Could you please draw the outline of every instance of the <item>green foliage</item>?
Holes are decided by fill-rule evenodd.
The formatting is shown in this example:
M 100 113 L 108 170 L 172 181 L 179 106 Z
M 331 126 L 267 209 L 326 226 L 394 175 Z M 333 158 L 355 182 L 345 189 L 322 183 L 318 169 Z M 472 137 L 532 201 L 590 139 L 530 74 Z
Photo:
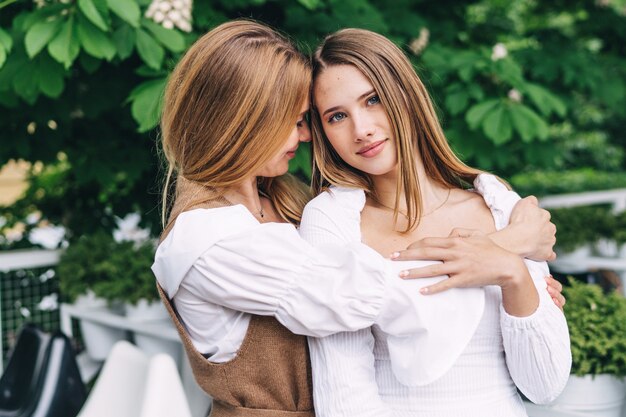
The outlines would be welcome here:
M 429 2 L 421 0 L 225 0 L 194 3 L 191 34 L 166 28 L 145 17 L 149 0 L 48 0 L 38 9 L 33 2 L 4 2 L 0 19 L 0 105 L 2 109 L 0 162 L 18 158 L 55 165 L 63 154 L 70 168 L 59 188 L 67 194 L 57 198 L 55 192 L 28 192 L 21 206 L 39 204 L 51 213 L 50 220 L 66 225 L 73 236 L 111 227 L 113 215 L 122 216 L 131 210 L 146 213 L 146 221 L 158 225 L 159 171 L 156 146 L 158 117 L 164 83 L 175 62 L 193 41 L 222 21 L 248 16 L 266 22 L 289 34 L 305 51 L 311 51 L 326 34 L 343 27 L 365 27 L 387 36 L 408 53 L 435 102 L 449 140 L 467 163 L 509 177 L 520 172 L 555 172 L 581 166 L 607 171 L 626 172 L 626 139 L 622 127 L 626 122 L 626 58 L 623 45 L 626 41 L 626 17 L 613 2 L 607 7 L 591 2 L 541 2 L 484 0 Z M 310 147 L 303 147 L 292 163 L 292 171 L 306 179 L 310 174 Z M 563 182 L 562 190 L 568 191 L 585 189 Z M 78 222 L 79 212 L 89 218 Z M 546 191 L 561 185 L 542 186 Z
M 71 245 L 63 254 L 57 268 L 59 278 L 61 294 L 72 301 L 89 290 L 93 291 L 95 295 L 103 298 L 110 302 L 119 301 L 136 304 L 139 299 L 144 298 L 150 301 L 158 299 L 154 277 L 150 269 L 154 256 L 154 244 L 150 241 L 136 247 L 133 242 L 116 242 L 109 234 L 97 233 L 89 236 L 83 236 Z
M 604 295 L 600 286 L 582 283 L 569 279 L 569 285 L 564 287 L 563 294 L 567 300 L 564 310 L 568 323 L 570 333 L 572 356 L 572 374 L 580 376 L 587 375 L 610 374 L 620 378 L 626 376 L 626 299 L 615 290 Z
M 582 206 L 569 208 L 551 209 L 551 221 L 557 226 L 557 247 L 565 252 L 570 252 L 583 245 L 596 243 L 600 238 L 613 239 L 613 234 L 616 229 L 616 224 L 615 217 L 611 212 L 610 208 L 606 206 Z
M 517 174 L 510 178 L 510 181 L 515 190 L 522 195 L 529 195 L 542 196 L 552 194 L 561 194 L 587 191 L 608 190 L 618 188 L 626 188 L 626 173 L 620 172 L 605 172 L 594 170 L 590 168 L 580 168 L 582 169 L 563 171 L 539 171 Z

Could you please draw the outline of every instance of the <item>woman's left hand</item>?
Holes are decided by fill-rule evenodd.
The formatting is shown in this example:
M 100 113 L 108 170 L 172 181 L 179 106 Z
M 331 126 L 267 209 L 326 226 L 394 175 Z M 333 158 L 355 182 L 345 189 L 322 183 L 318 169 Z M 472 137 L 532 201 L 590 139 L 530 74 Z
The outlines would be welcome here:
M 454 229 L 450 237 L 444 238 L 425 238 L 412 244 L 405 250 L 392 255 L 393 260 L 441 260 L 443 263 L 402 271 L 399 276 L 406 279 L 423 278 L 445 275 L 450 277 L 433 285 L 422 288 L 422 293 L 433 294 L 452 288 L 481 287 L 488 285 L 506 285 L 507 279 L 516 276 L 528 276 L 528 272 L 521 258 L 497 245 L 481 232 L 463 229 Z
M 509 260 L 520 257 L 501 248 L 480 232 L 475 230 L 457 228 L 452 231 L 448 238 L 425 238 L 410 245 L 406 250 L 398 252 L 392 256 L 392 260 L 442 260 L 443 264 L 436 264 L 404 271 L 403 278 L 407 279 L 432 277 L 442 275 L 449 275 L 449 278 L 429 287 L 425 293 L 431 294 L 455 287 L 471 287 L 498 284 L 498 276 L 511 267 Z M 547 290 L 554 303 L 562 310 L 566 300 L 562 293 L 562 284 L 551 276 L 544 277 L 547 283 Z

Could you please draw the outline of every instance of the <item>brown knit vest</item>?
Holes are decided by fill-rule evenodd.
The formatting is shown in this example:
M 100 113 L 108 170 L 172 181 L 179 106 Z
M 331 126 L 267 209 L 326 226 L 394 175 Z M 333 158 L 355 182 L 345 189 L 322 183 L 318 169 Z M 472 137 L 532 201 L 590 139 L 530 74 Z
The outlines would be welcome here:
M 194 346 L 173 305 L 159 285 L 157 285 L 161 298 L 174 322 L 184 345 L 195 378 L 200 387 L 213 398 L 211 417 L 313 417 L 311 370 L 306 337 L 293 334 L 272 317 L 252 316 L 245 338 L 234 359 L 224 363 L 213 363 L 207 360 Z M 184 184 L 182 196 L 179 182 L 177 200 L 173 210 L 174 218 L 179 213 L 187 209 L 190 195 L 197 199 L 202 192 L 196 188 L 193 193 L 189 193 L 190 183 Z M 203 207 L 216 207 L 212 202 L 196 202 L 191 204 L 194 208 Z

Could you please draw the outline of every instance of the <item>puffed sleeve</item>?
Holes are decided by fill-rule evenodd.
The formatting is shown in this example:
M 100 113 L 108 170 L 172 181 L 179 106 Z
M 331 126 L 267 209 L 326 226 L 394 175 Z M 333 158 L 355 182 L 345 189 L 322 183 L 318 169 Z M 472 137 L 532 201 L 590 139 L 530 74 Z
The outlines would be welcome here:
M 396 296 L 403 308 L 392 313 L 404 315 L 413 325 L 412 329 L 407 328 L 401 329 L 390 326 L 381 330 L 387 334 L 387 345 L 394 376 L 403 384 L 409 386 L 421 386 L 432 382 L 444 374 L 455 362 L 471 338 L 481 318 L 484 307 L 484 291 L 480 288 L 455 289 L 431 296 L 423 296 L 418 289 L 446 278 L 442 276 L 417 280 L 397 280 L 397 274 L 403 269 L 424 266 L 436 262 L 428 261 L 395 262 L 384 260 L 393 271 L 390 279 L 401 287 L 401 291 L 388 294 L 394 300 Z M 360 241 L 360 213 L 365 202 L 363 191 L 332 187 L 329 192 L 324 192 L 311 201 L 305 209 L 300 230 L 301 235 L 316 247 L 323 247 L 337 243 L 354 244 Z M 358 358 L 351 363 L 351 367 L 365 369 L 370 359 L 365 353 L 368 334 L 332 336 L 319 350 L 324 356 L 334 351 L 338 361 L 344 362 L 339 366 L 346 366 L 346 352 L 350 352 Z M 342 398 L 335 406 L 341 405 L 343 412 L 364 406 Z M 368 402 L 364 399 L 364 404 L 371 404 L 374 399 Z M 347 376 L 337 373 L 338 378 Z M 365 386 L 360 389 L 370 392 Z M 347 381 L 348 385 L 355 382 Z
M 295 228 L 289 224 L 275 223 L 259 224 L 242 205 L 215 209 L 195 209 L 181 214 L 169 234 L 158 247 L 152 269 L 158 281 L 170 298 L 174 297 L 183 279 L 190 274 L 201 278 L 185 281 L 186 287 L 204 301 L 247 313 L 259 315 L 272 315 L 294 333 L 311 336 L 324 336 L 342 331 L 352 331 L 366 328 L 375 323 L 391 334 L 401 336 L 412 333 L 420 326 L 415 309 L 413 295 L 404 291 L 403 282 L 375 251 L 358 242 L 348 244 L 314 247 L 302 239 Z
M 524 260 L 539 294 L 539 306 L 534 313 L 526 317 L 517 317 L 509 315 L 501 305 L 500 309 L 502 333 L 507 365 L 514 382 L 530 401 L 540 404 L 552 402 L 562 391 L 569 377 L 571 365 L 571 357 L 569 333 L 565 317 L 561 310 L 555 305 L 546 289 L 547 285 L 544 277 L 549 274 L 547 263 Z M 507 226 L 514 206 L 520 198 L 515 192 L 509 190 L 492 175 L 482 174 L 475 180 L 475 187 L 482 194 L 494 217 L 497 230 Z

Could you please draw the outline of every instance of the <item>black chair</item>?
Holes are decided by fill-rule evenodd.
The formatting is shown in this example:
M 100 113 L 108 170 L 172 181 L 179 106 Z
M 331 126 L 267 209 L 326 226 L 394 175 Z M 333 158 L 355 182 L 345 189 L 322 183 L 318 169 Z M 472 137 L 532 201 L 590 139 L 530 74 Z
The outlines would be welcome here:
M 16 344 L 11 354 L 5 371 L 0 380 L 0 417 L 76 417 L 86 397 L 86 391 L 80 375 L 70 340 L 60 332 L 51 336 L 31 325 L 27 325 L 21 331 Z

